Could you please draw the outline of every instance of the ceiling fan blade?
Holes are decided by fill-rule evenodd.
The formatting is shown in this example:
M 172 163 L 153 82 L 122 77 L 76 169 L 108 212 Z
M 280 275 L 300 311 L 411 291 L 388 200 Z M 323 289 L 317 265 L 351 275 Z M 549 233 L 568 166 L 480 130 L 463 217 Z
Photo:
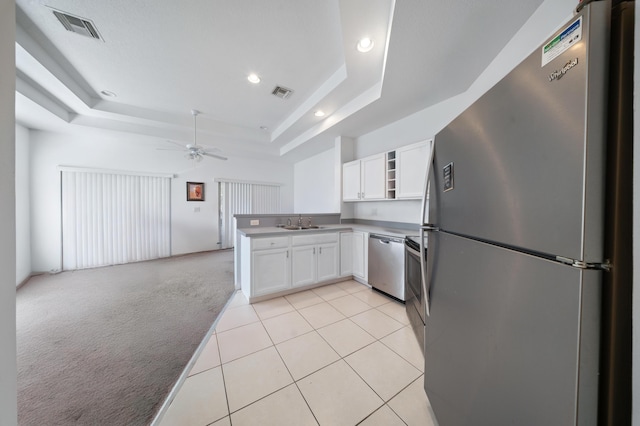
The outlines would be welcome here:
M 200 154 L 216 158 L 222 160 L 226 160 L 229 158 L 220 155 L 214 154 L 207 152 L 203 152 Z
M 175 145 L 182 147 L 183 149 L 185 148 L 185 144 L 170 140 L 167 140 L 165 141 Z
M 201 152 L 212 153 L 219 153 L 223 152 L 218 148 L 214 147 L 201 147 L 199 148 Z
M 194 118 L 194 138 L 193 143 L 182 144 L 171 140 L 166 140 L 167 142 L 180 147 L 183 149 L 171 148 L 156 148 L 160 150 L 164 150 L 183 151 L 185 158 L 198 162 L 202 161 L 204 155 L 227 161 L 227 157 L 216 154 L 222 151 L 215 147 L 209 147 L 197 144 L 196 139 L 197 134 L 196 125 L 196 119 L 200 112 L 196 110 L 192 110 L 191 112 Z

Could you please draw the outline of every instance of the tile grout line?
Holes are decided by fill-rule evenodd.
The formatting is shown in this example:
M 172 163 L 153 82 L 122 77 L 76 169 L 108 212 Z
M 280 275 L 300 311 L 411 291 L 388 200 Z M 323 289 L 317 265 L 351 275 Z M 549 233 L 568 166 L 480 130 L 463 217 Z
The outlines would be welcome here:
M 227 409 L 227 416 L 231 425 L 232 425 L 231 414 L 227 389 L 225 375 L 222 360 L 222 354 L 221 354 L 219 341 L 217 339 L 217 331 L 216 334 L 216 339 L 218 354 L 220 361 L 220 366 L 223 386 L 224 388 L 225 397 Z M 210 423 L 211 424 L 221 419 L 217 419 Z
M 297 308 L 283 296 L 283 298 L 294 310 L 263 319 L 258 314 L 259 321 L 270 339 L 275 350 L 286 369 L 293 382 L 266 395 L 234 411 L 234 413 L 246 408 L 259 401 L 272 395 L 293 384 L 294 384 L 317 423 L 320 424 L 315 414 L 306 398 L 300 388 L 298 384 L 299 381 L 323 369 L 340 361 L 343 361 L 380 399 L 383 403 L 372 412 L 358 423 L 360 423 L 382 407 L 382 406 L 387 404 L 382 397 L 361 377 L 345 359 L 345 356 L 341 356 L 338 352 L 339 359 L 328 364 L 319 369 L 312 372 L 304 376 L 297 380 L 294 377 L 282 356 L 278 348 L 264 323 L 264 321 L 293 312 L 295 312 L 302 317 L 305 322 L 312 328 L 312 330 L 279 343 L 283 343 L 310 333 L 315 332 L 322 338 L 324 342 L 335 351 L 335 348 L 319 333 L 317 328 L 310 324 L 306 318 L 300 313 L 298 308 Z M 374 341 L 346 355 L 346 357 L 378 341 L 375 337 L 370 335 L 364 328 L 363 331 L 372 337 Z M 321 295 L 316 295 L 324 301 L 317 304 L 327 303 L 331 306 L 330 300 L 324 299 Z M 340 312 L 346 319 L 350 319 L 350 317 L 345 315 L 341 312 Z M 229 419 L 231 423 L 231 411 L 229 408 Z M 371 307 L 364 312 L 377 308 L 369 306 Z M 331 323 L 319 328 L 325 327 L 336 323 Z M 358 324 L 354 323 L 357 327 L 361 328 Z M 225 393 L 226 391 L 226 384 L 225 386 Z M 257 351 L 253 353 L 260 352 Z M 264 348 L 263 350 L 268 348 Z M 228 405 L 228 398 L 227 403 Z
M 355 325 L 374 339 L 374 341 L 343 356 L 338 353 L 339 359 L 328 364 L 319 369 L 312 372 L 294 381 L 307 405 L 316 419 L 319 425 L 320 424 L 314 413 L 298 385 L 298 381 L 302 380 L 307 377 L 318 372 L 325 368 L 342 360 L 371 390 L 383 403 L 356 424 L 360 424 L 379 410 L 386 405 L 405 425 L 407 424 L 402 417 L 391 408 L 387 403 L 398 395 L 414 382 L 415 380 L 410 382 L 387 400 L 384 399 L 353 367 L 345 358 L 357 352 L 378 342 L 390 350 L 413 368 L 415 368 L 412 363 L 405 359 L 402 355 L 398 354 L 381 341 L 384 338 L 394 333 L 400 329 L 395 330 L 379 338 L 372 335 L 358 324 L 350 318 L 354 316 L 374 309 L 386 316 L 392 320 L 402 324 L 403 328 L 407 326 L 384 312 L 378 309 L 379 306 L 382 306 L 393 302 L 391 301 L 374 307 L 363 301 L 362 302 L 368 305 L 370 308 L 350 316 L 345 315 L 329 302 L 333 300 L 346 296 L 341 296 L 336 298 L 327 300 L 318 295 L 320 297 L 327 303 L 332 306 L 337 310 Z M 312 326 L 313 330 L 303 335 L 310 333 L 314 331 L 337 353 L 336 349 L 326 340 L 322 334 L 318 332 L 318 328 Z M 333 323 L 325 325 L 319 328 L 324 328 L 344 320 L 339 320 Z M 417 377 L 422 377 L 423 373 L 417 369 L 416 370 L 421 374 Z M 294 305 L 294 310 L 298 311 L 298 310 Z M 283 358 L 283 362 L 288 369 Z M 298 312 L 303 318 L 305 317 Z M 352 293 L 347 294 L 352 296 Z M 295 337 L 294 338 L 302 336 L 302 335 Z
M 228 415 L 230 424 L 232 425 L 231 413 L 236 413 L 252 405 L 257 402 L 266 398 L 284 389 L 292 384 L 295 384 L 295 380 L 290 372 L 288 367 L 282 358 L 271 335 L 269 333 L 267 329 L 264 324 L 264 321 L 259 315 L 251 303 L 249 306 L 252 306 L 253 310 L 255 311 L 260 323 L 268 337 L 271 342 L 271 346 L 264 348 L 230 361 L 226 364 L 235 361 L 268 349 L 271 347 L 273 347 L 286 369 L 289 375 L 292 380 L 292 383 L 288 384 L 283 387 L 279 388 L 268 394 L 261 397 L 254 401 L 231 412 L 229 402 L 228 395 L 227 397 Z M 284 314 L 280 314 L 273 317 L 267 318 L 268 319 L 274 318 Z M 226 386 L 225 382 L 225 395 L 227 395 Z M 224 372 L 224 368 L 222 371 Z M 222 362 L 221 365 L 222 368 Z
M 284 389 L 294 383 L 296 388 L 302 397 L 317 423 L 319 423 L 317 418 L 300 388 L 298 382 L 319 371 L 342 360 L 346 363 L 349 367 L 381 400 L 383 403 L 363 419 L 359 423 L 367 419 L 385 405 L 406 424 L 405 420 L 389 406 L 388 402 L 394 398 L 417 380 L 412 381 L 396 393 L 386 402 L 356 370 L 347 362 L 345 358 L 371 345 L 376 342 L 380 342 L 384 347 L 391 351 L 401 359 L 417 370 L 420 374 L 418 378 L 425 374 L 414 366 L 409 360 L 382 341 L 385 338 L 407 326 L 407 325 L 385 312 L 378 308 L 395 302 L 391 300 L 373 307 L 362 299 L 355 297 L 370 308 L 349 316 L 345 315 L 342 311 L 338 310 L 331 302 L 342 297 L 353 296 L 357 293 L 367 290 L 366 285 L 364 289 L 354 292 L 349 292 L 339 286 L 337 287 L 348 294 L 330 299 L 326 299 L 313 291 L 313 289 L 308 290 L 322 301 L 298 308 L 285 296 L 281 296 L 286 303 L 291 306 L 292 310 L 265 319 L 261 318 L 254 306 L 250 303 L 238 305 L 231 308 L 226 306 L 216 320 L 212 329 L 209 339 L 215 335 L 223 382 L 227 406 L 228 415 L 215 420 L 211 424 L 228 417 L 231 424 L 231 414 L 223 365 L 267 349 L 271 347 L 274 347 L 287 372 L 292 380 L 292 382 L 234 411 L 234 413 L 246 408 L 255 403 Z M 343 356 L 338 353 L 338 359 L 296 380 L 290 370 L 272 337 L 264 323 L 266 321 L 295 311 L 311 329 L 306 332 L 278 343 L 278 345 L 314 332 L 318 334 L 325 343 L 336 353 L 335 349 L 318 331 L 318 330 L 348 319 L 356 326 L 374 339 L 374 341 Z M 214 329 L 222 315 L 231 310 L 243 306 L 251 306 L 258 320 L 231 328 L 222 332 L 223 333 L 244 326 L 260 322 L 261 326 L 269 338 L 271 345 L 238 358 L 223 363 L 221 353 L 220 344 L 217 338 L 218 331 Z M 351 318 L 355 316 L 372 310 L 374 309 L 389 319 L 402 325 L 402 327 L 384 335 L 379 338 L 372 335 L 366 330 Z M 310 323 L 307 319 L 300 311 L 306 308 L 321 304 L 326 303 L 340 313 L 344 318 L 317 328 Z M 238 293 L 236 291 L 230 301 L 236 297 Z M 196 374 L 193 376 L 212 369 L 210 368 Z
M 284 365 L 291 377 L 295 386 L 302 398 L 313 417 L 317 424 L 320 425 L 320 423 L 316 415 L 309 404 L 304 394 L 298 385 L 298 381 L 303 379 L 309 375 L 307 375 L 297 380 L 293 376 L 291 372 L 282 355 L 278 349 L 277 345 L 275 345 L 275 349 Z M 313 329 L 307 333 L 303 334 L 304 335 L 309 334 L 316 331 L 314 327 Z M 316 372 L 315 371 L 309 374 L 310 375 Z M 296 337 L 303 336 L 301 335 Z M 293 339 L 288 339 L 291 340 Z

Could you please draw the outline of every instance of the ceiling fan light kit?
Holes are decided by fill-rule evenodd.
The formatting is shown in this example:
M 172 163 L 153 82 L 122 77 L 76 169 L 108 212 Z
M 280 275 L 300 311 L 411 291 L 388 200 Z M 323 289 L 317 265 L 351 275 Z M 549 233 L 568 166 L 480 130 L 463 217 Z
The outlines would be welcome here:
M 194 132 L 193 143 L 184 145 L 170 140 L 168 142 L 182 147 L 185 154 L 185 158 L 198 162 L 202 161 L 203 157 L 206 156 L 212 157 L 221 160 L 227 160 L 227 157 L 215 153 L 220 151 L 216 148 L 206 148 L 197 144 L 197 116 L 202 112 L 192 108 L 191 113 L 194 118 Z M 166 150 L 165 148 L 157 148 Z M 177 150 L 176 148 L 171 150 Z

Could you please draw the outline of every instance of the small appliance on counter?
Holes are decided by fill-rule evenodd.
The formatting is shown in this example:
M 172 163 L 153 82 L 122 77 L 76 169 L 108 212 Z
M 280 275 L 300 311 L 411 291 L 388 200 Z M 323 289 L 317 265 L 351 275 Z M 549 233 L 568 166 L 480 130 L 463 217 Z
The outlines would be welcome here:
M 395 237 L 378 234 L 370 234 L 368 246 L 369 251 L 368 270 L 368 277 L 369 283 L 373 288 L 390 296 L 402 302 L 405 302 L 404 279 L 404 238 Z

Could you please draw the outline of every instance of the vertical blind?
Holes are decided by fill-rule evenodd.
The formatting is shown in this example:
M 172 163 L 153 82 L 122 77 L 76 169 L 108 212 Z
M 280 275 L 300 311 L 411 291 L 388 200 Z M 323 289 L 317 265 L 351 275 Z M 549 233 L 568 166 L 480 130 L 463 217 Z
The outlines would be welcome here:
M 276 184 L 230 181 L 218 179 L 219 190 L 220 238 L 222 248 L 230 248 L 235 246 L 236 225 L 234 219 L 234 214 L 271 214 L 280 213 L 280 185 Z
M 70 270 L 125 263 L 170 256 L 170 195 L 171 181 L 169 177 L 144 176 L 112 173 L 61 170 L 62 210 L 63 269 Z

